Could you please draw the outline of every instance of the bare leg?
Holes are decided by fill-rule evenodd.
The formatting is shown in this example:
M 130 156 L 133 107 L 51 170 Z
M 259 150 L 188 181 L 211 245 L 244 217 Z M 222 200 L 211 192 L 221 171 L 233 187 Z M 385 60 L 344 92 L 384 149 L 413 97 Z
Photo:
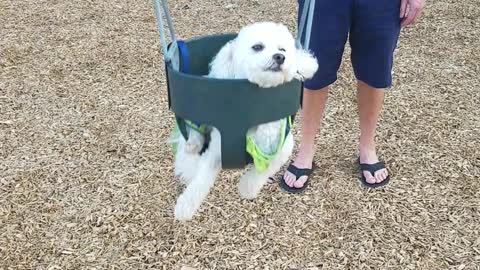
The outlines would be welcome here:
M 304 93 L 302 110 L 301 113 L 302 117 L 301 124 L 301 142 L 300 142 L 298 154 L 293 163 L 297 168 L 311 168 L 316 148 L 315 147 L 315 137 L 319 129 L 328 95 L 328 87 L 317 90 L 313 90 L 305 89 Z M 303 176 L 298 179 L 288 171 L 284 175 L 285 182 L 289 187 L 302 188 L 307 179 L 307 176 Z
M 360 162 L 370 164 L 376 163 L 379 161 L 376 153 L 375 144 L 375 132 L 379 116 L 382 108 L 384 97 L 384 93 L 383 89 L 377 89 L 372 87 L 361 81 L 358 81 L 357 88 L 357 98 L 361 132 L 359 142 Z M 379 183 L 386 179 L 388 173 L 386 169 L 378 170 L 373 177 L 370 172 L 366 171 L 363 172 L 368 183 Z

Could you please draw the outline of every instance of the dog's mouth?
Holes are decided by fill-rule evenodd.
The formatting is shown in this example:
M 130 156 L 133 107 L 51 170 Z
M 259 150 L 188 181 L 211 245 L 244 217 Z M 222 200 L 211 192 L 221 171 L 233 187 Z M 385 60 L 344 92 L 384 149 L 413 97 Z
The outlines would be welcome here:
M 266 68 L 265 71 L 275 72 L 279 72 L 283 70 L 282 69 L 281 65 L 279 65 L 275 63 L 273 63 L 273 64 Z

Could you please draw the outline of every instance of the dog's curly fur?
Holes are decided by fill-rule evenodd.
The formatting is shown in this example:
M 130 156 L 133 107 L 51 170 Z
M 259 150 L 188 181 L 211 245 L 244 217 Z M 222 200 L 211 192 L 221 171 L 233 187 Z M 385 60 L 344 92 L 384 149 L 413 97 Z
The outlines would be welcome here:
M 295 47 L 295 40 L 285 25 L 272 22 L 261 22 L 252 24 L 242 28 L 237 37 L 222 47 L 211 63 L 209 77 L 218 78 L 229 78 L 247 79 L 263 88 L 274 87 L 289 81 L 295 78 L 301 80 L 312 77 L 319 67 L 315 58 L 308 51 Z M 178 220 L 187 220 L 192 218 L 211 189 L 221 168 L 221 140 L 219 131 L 212 126 L 210 145 L 201 156 L 199 152 L 203 145 L 203 136 L 189 129 L 189 138 L 186 142 L 182 135 L 177 138 L 178 147 L 175 159 L 175 174 L 187 187 L 177 200 L 174 217 Z M 293 150 L 294 142 L 291 132 L 286 138 L 282 148 L 271 162 L 266 171 L 259 173 L 254 167 L 247 170 L 240 180 L 238 186 L 240 196 L 246 199 L 254 199 L 268 179 L 276 173 L 288 160 Z M 247 133 L 264 153 L 274 153 L 282 137 L 282 121 L 278 120 L 251 128 Z

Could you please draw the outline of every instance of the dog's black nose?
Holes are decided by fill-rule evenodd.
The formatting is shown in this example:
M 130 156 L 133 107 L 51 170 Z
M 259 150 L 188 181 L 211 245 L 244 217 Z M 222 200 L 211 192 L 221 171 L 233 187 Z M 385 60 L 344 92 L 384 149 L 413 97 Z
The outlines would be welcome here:
M 279 65 L 283 64 L 285 60 L 285 56 L 283 54 L 277 53 L 278 54 L 274 54 L 273 57 L 274 61 Z

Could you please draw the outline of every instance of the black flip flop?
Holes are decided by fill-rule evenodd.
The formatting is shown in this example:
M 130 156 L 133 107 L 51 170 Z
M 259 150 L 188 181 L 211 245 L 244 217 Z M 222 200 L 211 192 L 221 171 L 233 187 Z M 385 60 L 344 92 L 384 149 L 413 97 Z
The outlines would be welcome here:
M 370 172 L 373 177 L 375 173 L 375 172 L 379 170 L 384 169 L 386 168 L 384 162 L 380 161 L 374 164 L 372 164 L 360 163 L 360 159 L 358 159 L 359 168 L 360 172 L 360 176 L 361 183 L 364 187 L 371 188 L 377 188 L 385 186 L 389 183 L 390 179 L 390 175 L 389 175 L 381 182 L 372 184 L 367 182 L 363 172 L 366 171 Z
M 280 187 L 285 191 L 291 193 L 299 193 L 305 190 L 308 185 L 310 178 L 310 176 L 313 172 L 315 168 L 315 165 L 312 161 L 312 167 L 311 169 L 305 168 L 299 168 L 291 164 L 288 166 L 287 170 L 295 176 L 297 180 L 301 177 L 303 176 L 307 176 L 308 177 L 306 181 L 302 187 L 300 188 L 291 187 L 286 184 L 283 175 L 280 177 L 279 182 Z

